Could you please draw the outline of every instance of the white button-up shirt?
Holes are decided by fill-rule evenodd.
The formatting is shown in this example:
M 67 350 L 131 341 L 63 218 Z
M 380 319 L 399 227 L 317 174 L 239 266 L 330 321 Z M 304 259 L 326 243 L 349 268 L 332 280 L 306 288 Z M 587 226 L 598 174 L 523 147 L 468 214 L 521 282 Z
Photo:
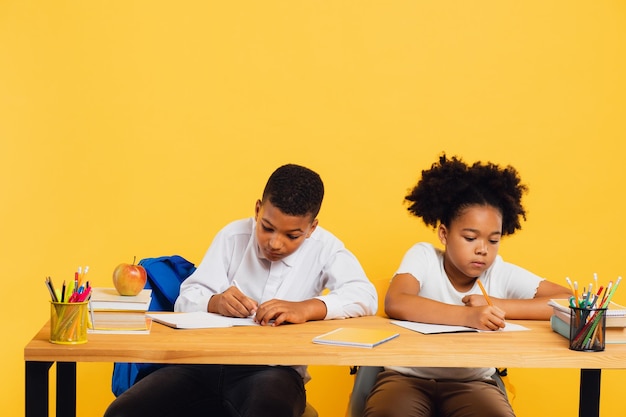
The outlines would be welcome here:
M 302 301 L 317 297 L 327 305 L 326 319 L 344 318 L 375 314 L 377 309 L 377 293 L 355 256 L 331 233 L 319 226 L 315 230 L 294 253 L 281 260 L 272 262 L 264 258 L 256 240 L 254 218 L 231 222 L 218 233 L 195 272 L 182 283 L 180 293 L 175 305 L 175 311 L 207 311 L 209 299 L 215 294 L 222 293 L 236 281 L 242 292 L 260 304 L 271 299 L 279 299 L 289 301 Z
M 331 233 L 318 226 L 294 253 L 281 260 L 272 262 L 264 258 L 259 248 L 254 231 L 256 222 L 253 218 L 231 222 L 218 233 L 195 272 L 182 283 L 175 305 L 175 311 L 207 311 L 210 298 L 215 294 L 222 293 L 236 281 L 241 291 L 260 304 L 271 299 L 279 299 L 289 301 L 301 301 L 316 298 L 324 302 L 327 308 L 326 319 L 345 318 L 376 314 L 378 304 L 376 289 L 368 279 L 362 267 L 354 255 L 346 249 L 342 242 Z M 306 365 L 293 365 L 306 382 L 310 379 Z

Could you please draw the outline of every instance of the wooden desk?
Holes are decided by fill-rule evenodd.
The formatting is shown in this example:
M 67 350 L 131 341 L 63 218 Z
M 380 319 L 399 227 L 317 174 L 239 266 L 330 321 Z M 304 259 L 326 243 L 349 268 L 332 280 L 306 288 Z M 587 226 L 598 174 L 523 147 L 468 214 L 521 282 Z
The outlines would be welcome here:
M 314 365 L 365 365 L 461 367 L 558 368 L 581 369 L 579 416 L 592 417 L 599 415 L 600 381 L 601 369 L 626 369 L 626 344 L 608 345 L 604 352 L 575 352 L 568 349 L 568 340 L 550 330 L 549 322 L 527 321 L 515 321 L 532 330 L 519 332 L 492 332 L 425 335 L 392 325 L 388 319 L 376 316 L 344 320 L 322 321 L 275 327 L 237 327 L 225 329 L 176 330 L 154 323 L 150 335 L 89 335 L 88 343 L 81 345 L 56 345 L 49 342 L 49 323 L 45 325 L 25 347 L 24 356 L 26 367 L 26 417 L 48 416 L 48 371 L 53 363 L 57 362 L 57 415 L 75 417 L 76 362 L 147 362 L 170 363 Z M 392 328 L 400 333 L 400 337 L 371 349 L 312 344 L 313 337 L 339 327 Z

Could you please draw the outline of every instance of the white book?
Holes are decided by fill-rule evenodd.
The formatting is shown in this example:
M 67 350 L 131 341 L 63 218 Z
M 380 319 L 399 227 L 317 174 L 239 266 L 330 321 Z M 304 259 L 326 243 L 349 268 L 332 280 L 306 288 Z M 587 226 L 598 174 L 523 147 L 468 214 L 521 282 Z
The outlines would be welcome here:
M 176 329 L 191 329 L 214 328 L 224 328 L 236 326 L 259 326 L 251 317 L 247 318 L 238 318 L 228 317 L 217 314 L 205 312 L 191 312 L 183 313 L 161 312 L 148 312 L 146 316 L 157 322 Z
M 607 317 L 626 317 L 626 307 L 611 301 L 608 306 L 607 313 L 606 311 Z M 570 305 L 568 299 L 552 299 L 547 303 L 551 306 L 556 310 L 558 310 L 570 314 Z
M 137 331 L 150 329 L 149 328 L 150 319 L 146 317 L 145 312 L 125 311 L 103 311 L 93 311 L 90 316 L 91 324 L 91 328 L 97 330 L 137 330 Z
M 147 311 L 150 305 L 152 290 L 150 289 L 143 289 L 137 296 L 123 296 L 119 294 L 115 288 L 110 288 L 92 287 L 90 299 L 91 309 L 98 311 L 100 310 L 121 311 Z
M 461 332 L 494 332 L 490 330 L 479 330 L 474 328 L 462 326 L 448 325 L 432 324 L 408 321 L 392 320 L 391 323 L 423 334 L 456 333 Z M 524 331 L 529 329 L 518 324 L 507 322 L 505 327 L 497 331 L 511 332 L 509 331 Z
M 613 328 L 626 328 L 626 316 L 612 315 L 607 314 L 606 319 L 606 327 Z M 569 324 L 571 317 L 570 311 L 565 311 L 561 309 L 555 307 L 553 310 L 553 315 L 563 321 Z
M 88 334 L 150 334 L 152 320 L 144 315 L 141 315 L 143 321 L 139 322 L 134 320 L 127 322 L 116 320 L 106 321 L 95 319 L 95 325 L 90 326 L 87 330 Z M 110 314 L 128 314 L 123 312 L 114 312 Z M 106 314 L 110 312 L 102 312 Z

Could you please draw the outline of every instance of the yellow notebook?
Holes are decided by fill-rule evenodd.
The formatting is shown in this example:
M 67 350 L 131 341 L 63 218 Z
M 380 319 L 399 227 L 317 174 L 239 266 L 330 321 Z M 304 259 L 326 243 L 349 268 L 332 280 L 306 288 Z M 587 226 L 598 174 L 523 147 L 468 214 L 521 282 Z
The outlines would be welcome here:
M 349 328 L 340 328 L 313 338 L 314 343 L 331 345 L 361 347 L 368 348 L 372 348 L 397 337 L 400 334 L 390 330 L 369 329 Z

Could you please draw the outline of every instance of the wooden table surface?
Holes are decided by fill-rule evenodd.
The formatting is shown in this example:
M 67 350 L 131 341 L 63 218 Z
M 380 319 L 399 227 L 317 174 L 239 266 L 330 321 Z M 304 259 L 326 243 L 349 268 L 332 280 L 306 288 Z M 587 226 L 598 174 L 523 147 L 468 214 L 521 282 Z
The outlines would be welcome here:
M 310 322 L 296 325 L 237 327 L 218 329 L 180 330 L 154 323 L 149 335 L 112 335 L 90 334 L 87 343 L 82 345 L 57 345 L 49 342 L 49 323 L 45 325 L 26 346 L 24 352 L 24 361 L 209 363 L 232 364 L 321 365 L 379 365 L 402 366 L 553 368 L 626 369 L 626 344 L 609 344 L 604 352 L 575 352 L 568 349 L 568 340 L 552 331 L 548 321 L 514 321 L 532 330 L 515 332 L 490 332 L 423 335 L 389 323 L 389 319 L 374 316 L 350 319 Z M 373 348 L 365 348 L 321 345 L 312 343 L 314 337 L 340 327 L 385 328 L 396 330 L 401 336 Z

